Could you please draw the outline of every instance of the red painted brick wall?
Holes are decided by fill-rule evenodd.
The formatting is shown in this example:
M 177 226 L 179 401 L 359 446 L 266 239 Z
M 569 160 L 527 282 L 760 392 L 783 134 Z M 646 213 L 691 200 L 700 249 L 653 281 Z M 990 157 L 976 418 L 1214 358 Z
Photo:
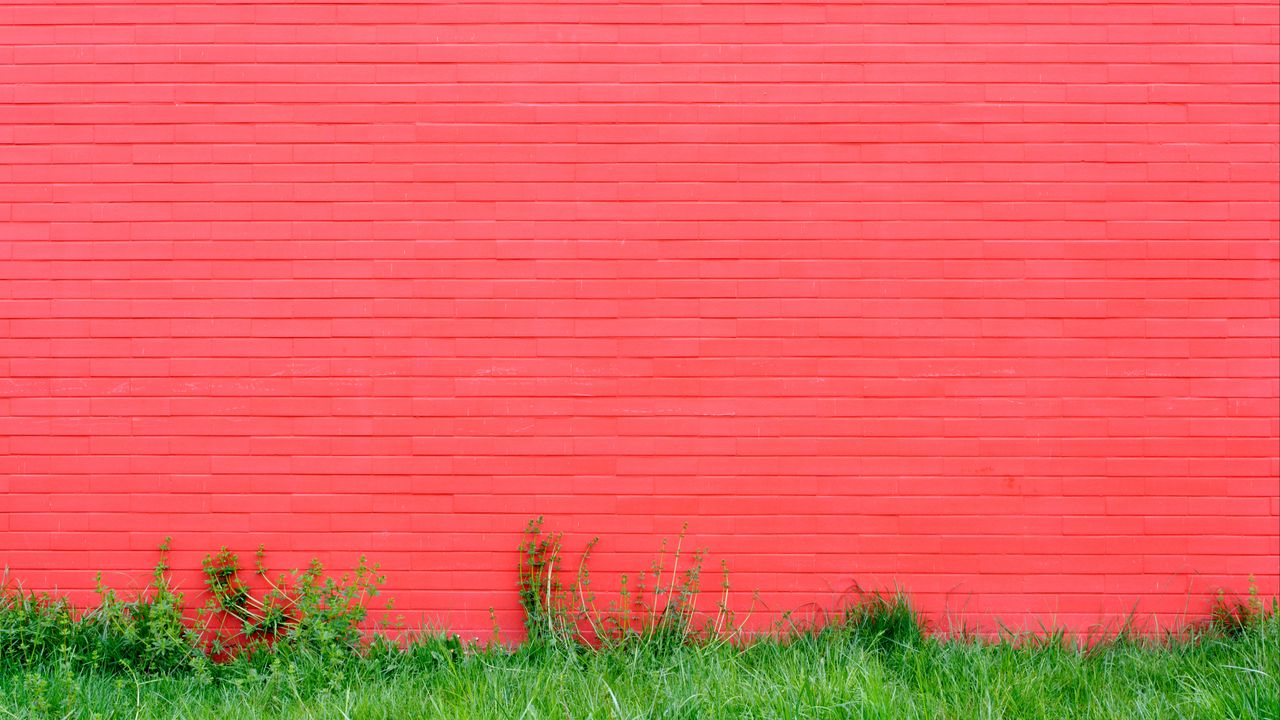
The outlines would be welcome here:
M 316 554 L 342 567 L 361 551 L 382 562 L 404 611 L 466 631 L 487 629 L 490 605 L 514 628 L 513 552 L 526 519 L 542 513 L 575 544 L 602 533 L 597 576 L 647 567 L 659 540 L 689 521 L 690 540 L 728 563 L 741 601 L 756 587 L 770 610 L 831 603 L 850 584 L 905 587 L 936 617 L 1086 625 L 1134 608 L 1168 617 L 1202 610 L 1210 587 L 1279 586 L 1277 5 L 1258 3 L 633 4 L 537 2 L 394 4 L 6 3 L 0 10 L 0 390 L 0 560 L 31 587 L 88 588 L 97 569 L 119 585 L 150 567 L 160 537 L 173 534 L 178 567 L 223 543 L 247 551 L 264 541 L 283 566 Z

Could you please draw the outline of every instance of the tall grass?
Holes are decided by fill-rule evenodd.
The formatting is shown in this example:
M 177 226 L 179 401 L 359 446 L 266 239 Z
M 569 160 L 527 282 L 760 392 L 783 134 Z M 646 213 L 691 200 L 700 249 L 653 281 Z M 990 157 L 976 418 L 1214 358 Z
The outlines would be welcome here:
M 787 622 L 770 635 L 747 637 L 727 605 L 727 573 L 714 603 L 700 603 L 702 556 L 677 541 L 647 571 L 632 576 L 620 597 L 602 608 L 590 587 L 589 550 L 575 563 L 567 562 L 560 538 L 533 522 L 522 543 L 517 589 L 526 612 L 528 640 L 517 646 L 464 644 L 458 637 L 440 633 L 401 634 L 393 641 L 385 628 L 369 627 L 370 607 L 383 578 L 363 560 L 346 576 L 330 577 L 318 563 L 293 573 L 270 574 L 260 552 L 251 571 L 225 549 L 205 559 L 205 604 L 190 608 L 169 583 L 165 546 L 149 587 L 127 599 L 101 586 L 98 606 L 79 610 L 58 597 L 27 592 L 6 578 L 0 593 L 0 717 L 45 718 L 419 718 L 1066 718 L 1280 718 L 1280 623 L 1275 600 L 1221 595 L 1206 618 L 1180 634 L 1156 638 L 1124 634 L 1101 641 L 1075 639 L 1062 632 L 995 640 L 932 635 L 905 595 L 857 591 L 848 605 L 814 623 Z
M 470 648 L 460 652 L 434 639 L 397 653 L 373 654 L 359 661 L 323 663 L 304 653 L 280 656 L 262 667 L 236 662 L 218 666 L 210 678 L 188 673 L 155 674 L 100 671 L 57 663 L 5 668 L 0 674 L 0 715 L 39 718 L 996 718 L 1226 718 L 1274 720 L 1280 713 L 1275 677 L 1280 677 L 1280 629 L 1272 618 L 1234 637 L 1202 635 L 1196 642 L 1173 645 L 1115 643 L 1084 652 L 1070 645 L 957 642 L 922 636 L 918 641 L 868 646 L 859 634 L 830 625 L 821 632 L 761 639 L 747 644 L 680 645 L 658 655 L 618 646 L 585 652 L 546 646 Z

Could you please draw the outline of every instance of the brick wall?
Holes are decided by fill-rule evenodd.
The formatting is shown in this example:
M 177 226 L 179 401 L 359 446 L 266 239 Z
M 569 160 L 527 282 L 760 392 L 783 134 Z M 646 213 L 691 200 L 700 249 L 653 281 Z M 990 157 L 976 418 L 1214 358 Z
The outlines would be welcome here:
M 172 534 L 180 568 L 223 543 L 245 552 L 263 542 L 284 567 L 316 554 L 341 568 L 363 552 L 382 562 L 403 611 L 468 632 L 489 628 L 488 607 L 515 628 L 514 549 L 526 519 L 541 513 L 576 546 L 601 533 L 597 576 L 642 569 L 680 526 L 731 568 L 740 608 L 758 587 L 757 619 L 812 600 L 829 607 L 849 585 L 906 587 L 935 617 L 1085 625 L 1137 608 L 1166 617 L 1203 610 L 1210 587 L 1280 589 L 1280 501 L 1277 6 L 1261 3 L 632 4 L 539 2 L 362 4 L 5 3 L 0 17 L 0 560 L 30 587 L 89 588 L 96 569 L 119 586 L 145 574 L 161 536 Z

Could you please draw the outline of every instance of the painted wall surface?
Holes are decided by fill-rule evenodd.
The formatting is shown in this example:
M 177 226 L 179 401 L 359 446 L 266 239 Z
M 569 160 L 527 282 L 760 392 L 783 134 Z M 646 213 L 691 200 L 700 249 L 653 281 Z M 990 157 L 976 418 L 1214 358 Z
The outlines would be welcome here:
M 687 520 L 690 545 L 709 548 L 708 573 L 727 560 L 740 609 L 758 588 L 757 621 L 810 601 L 830 607 L 849 586 L 905 588 L 936 617 L 1085 626 L 1134 609 L 1166 618 L 1203 610 L 1211 587 L 1280 591 L 1280 317 L 1277 6 L 1274 2 L 566 3 L 171 3 L 4 3 L 0 21 L 0 560 L 31 588 L 89 589 L 97 569 L 119 586 L 144 577 L 163 535 L 174 535 L 175 567 L 191 568 L 222 543 L 246 552 L 263 542 L 281 567 L 317 555 L 341 569 L 362 552 L 381 562 L 403 612 L 469 632 L 487 632 L 491 605 L 508 629 L 517 627 L 513 564 L 523 524 L 540 513 L 576 547 L 600 533 L 596 578 L 642 569 Z

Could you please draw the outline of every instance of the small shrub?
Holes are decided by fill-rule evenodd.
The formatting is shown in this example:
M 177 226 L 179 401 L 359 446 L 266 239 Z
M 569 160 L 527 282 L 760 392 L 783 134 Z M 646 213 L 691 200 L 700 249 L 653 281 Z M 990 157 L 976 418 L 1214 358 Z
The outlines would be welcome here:
M 353 572 L 335 578 L 327 576 L 321 563 L 316 558 L 303 570 L 277 574 L 273 580 L 264 562 L 265 550 L 260 546 L 256 554 L 255 573 L 268 588 L 258 597 L 243 580 L 238 556 L 225 547 L 205 558 L 202 564 L 208 598 L 203 613 L 206 618 L 206 637 L 211 654 L 217 657 L 230 657 L 246 651 L 250 655 L 263 650 L 318 652 L 329 656 L 354 654 L 363 650 L 365 637 L 362 627 L 368 617 L 370 600 L 377 596 L 385 577 L 361 555 Z M 223 620 L 215 628 L 214 620 Z
M 153 571 L 151 584 L 127 599 L 102 583 L 100 573 L 97 579 L 98 606 L 80 612 L 65 598 L 25 592 L 20 586 L 0 585 L 0 657 L 23 666 L 53 661 L 109 670 L 128 670 L 149 673 L 191 671 L 203 671 L 208 659 L 201 651 L 199 633 L 192 629 L 184 616 L 184 595 L 172 588 L 168 574 L 169 538 L 160 545 L 160 558 Z
M 534 647 L 549 646 L 572 649 L 586 646 L 629 647 L 660 653 L 701 641 L 728 640 L 741 628 L 733 628 L 733 616 L 727 605 L 729 586 L 727 566 L 722 563 L 722 594 L 714 617 L 704 619 L 698 610 L 705 550 L 695 550 L 687 567 L 680 569 L 685 531 L 681 531 L 667 570 L 667 539 L 662 540 L 659 552 L 647 571 L 630 576 L 622 574 L 618 599 L 605 610 L 597 609 L 588 562 L 599 538 L 591 538 L 580 557 L 572 583 L 560 580 L 564 565 L 562 533 L 544 533 L 541 516 L 528 523 L 520 549 L 517 571 L 517 584 L 528 640 Z
M 535 645 L 570 645 L 576 634 L 576 620 L 573 616 L 572 604 L 559 577 L 562 551 L 562 533 L 544 534 L 542 528 L 543 518 L 539 517 L 529 522 L 524 532 L 524 540 L 519 547 L 520 556 L 517 568 L 517 586 L 520 605 L 524 612 L 525 626 L 528 642 Z
M 1209 615 L 1202 628 L 1208 635 L 1230 638 L 1236 638 L 1244 635 L 1251 630 L 1261 627 L 1268 619 L 1276 616 L 1280 610 L 1280 600 L 1274 599 L 1268 604 L 1259 596 L 1255 578 L 1250 575 L 1248 595 L 1243 597 L 1235 593 L 1230 593 L 1222 589 L 1218 590 L 1211 604 Z
M 46 593 L 27 592 L 19 585 L 9 580 L 7 573 L 0 589 L 0 656 L 6 665 L 13 664 L 24 666 L 59 657 L 69 657 L 86 662 L 88 658 L 78 657 L 81 629 L 78 625 L 78 615 L 66 598 L 56 598 Z

